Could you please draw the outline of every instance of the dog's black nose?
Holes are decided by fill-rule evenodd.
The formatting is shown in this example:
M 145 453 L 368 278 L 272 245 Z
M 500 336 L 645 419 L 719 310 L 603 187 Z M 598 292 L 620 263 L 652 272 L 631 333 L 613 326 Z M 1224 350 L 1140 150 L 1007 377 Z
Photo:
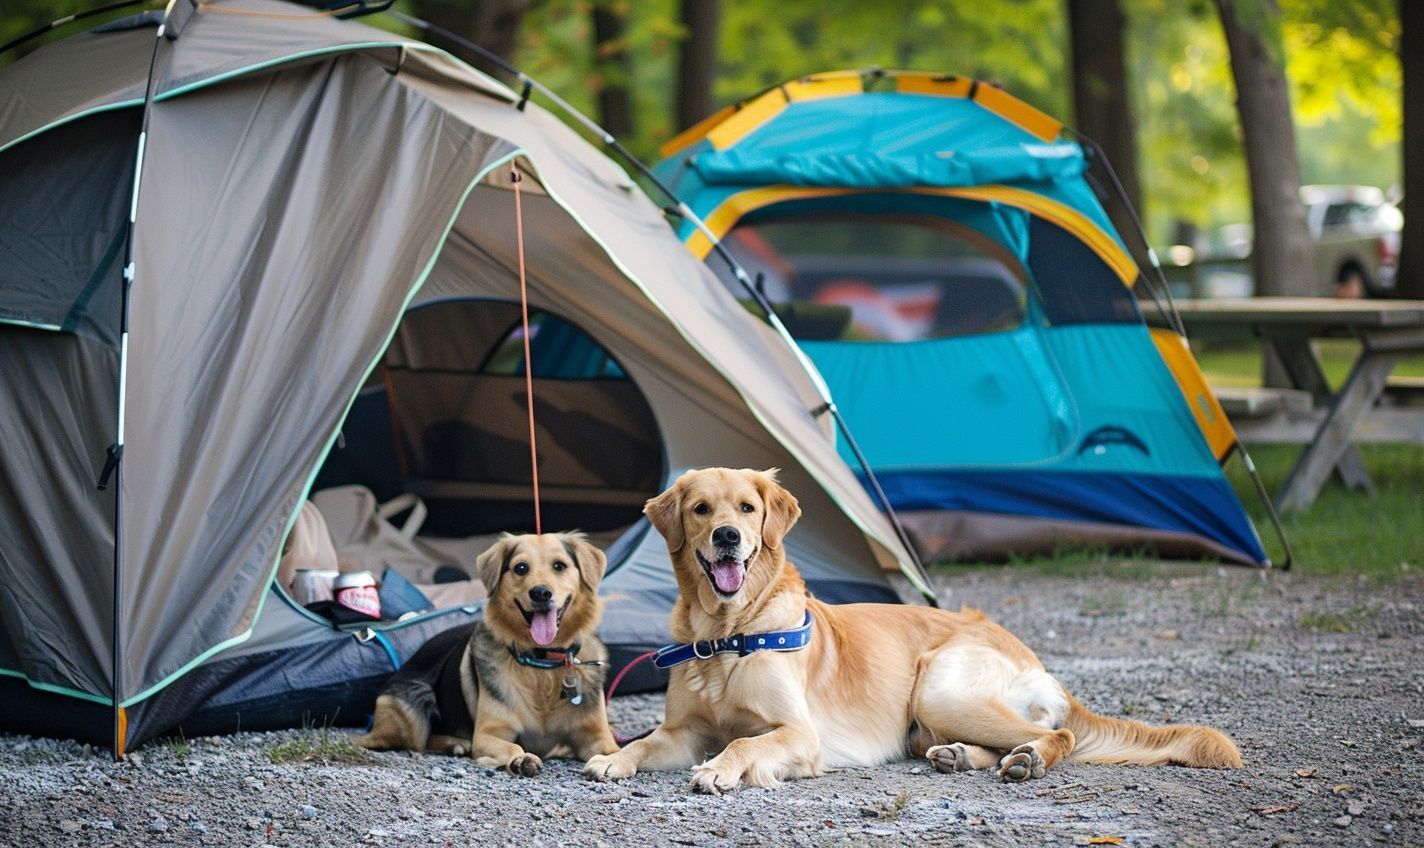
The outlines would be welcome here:
M 712 535 L 712 540 L 714 544 L 720 547 L 733 547 L 739 545 L 741 540 L 740 533 L 737 528 L 730 526 L 721 526 L 714 529 Z
M 547 603 L 552 599 L 553 595 L 552 591 L 546 586 L 539 585 L 530 589 L 528 593 L 531 600 L 537 603 Z

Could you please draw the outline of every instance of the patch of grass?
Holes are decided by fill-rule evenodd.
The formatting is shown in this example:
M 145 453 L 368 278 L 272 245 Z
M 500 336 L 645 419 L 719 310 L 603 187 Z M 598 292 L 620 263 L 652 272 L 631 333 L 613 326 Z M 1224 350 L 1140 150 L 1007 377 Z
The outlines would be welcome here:
M 1196 359 L 1212 385 L 1250 387 L 1259 386 L 1262 368 L 1260 346 L 1252 342 L 1204 342 L 1193 340 L 1193 349 Z M 1324 339 L 1314 342 L 1327 379 L 1332 388 L 1341 385 L 1358 355 L 1359 343 L 1346 339 Z M 1400 361 L 1392 373 L 1399 376 L 1424 376 L 1424 356 L 1411 356 Z
M 1238 608 L 1240 604 L 1254 599 L 1260 595 L 1262 583 L 1256 581 L 1234 581 L 1216 583 L 1210 588 L 1192 590 L 1189 595 L 1193 610 L 1202 616 L 1222 618 L 1232 615 Z
M 929 567 L 951 574 L 961 574 L 979 570 L 1011 568 L 1049 577 L 1064 577 L 1107 576 L 1128 580 L 1147 580 L 1165 576 L 1173 576 L 1181 567 L 1181 573 L 1195 573 L 1200 566 L 1192 563 L 1165 565 L 1147 551 L 1123 553 L 1112 552 L 1105 548 L 1060 546 L 1050 554 L 1034 556 L 1015 556 L 1002 563 L 945 562 L 931 563 Z
M 1424 535 L 1417 532 L 1420 516 L 1424 514 L 1424 445 L 1360 445 L 1359 449 L 1367 470 L 1378 489 L 1378 498 L 1345 489 L 1339 481 L 1332 478 L 1308 511 L 1283 516 L 1283 524 L 1294 553 L 1296 566 L 1309 573 L 1363 574 L 1375 577 L 1395 577 L 1424 566 Z M 1255 343 L 1194 344 L 1198 361 L 1211 384 L 1227 386 L 1260 386 L 1261 350 Z M 1297 445 L 1257 445 L 1249 449 L 1268 492 L 1278 493 L 1301 450 Z M 1276 561 L 1283 558 L 1264 507 L 1260 502 L 1242 463 L 1233 460 L 1226 471 Z M 1358 343 L 1348 340 L 1321 340 L 1315 343 L 1328 381 L 1335 388 L 1342 384 L 1358 353 Z M 1413 356 L 1400 361 L 1392 373 L 1402 376 L 1424 376 L 1424 356 Z
M 1230 657 L 1237 653 L 1248 653 L 1257 649 L 1260 645 L 1260 637 L 1253 635 L 1244 641 L 1230 644 L 1220 652 L 1221 659 L 1225 659 Z
M 1114 589 L 1086 599 L 1080 605 L 1079 614 L 1091 617 L 1115 616 L 1124 614 L 1127 606 L 1126 595 L 1122 590 Z
M 305 730 L 301 736 L 276 744 L 267 751 L 271 762 L 278 765 L 302 762 L 341 763 L 346 764 L 368 764 L 372 760 L 367 751 L 354 743 L 347 734 L 324 727 L 317 730 Z
M 1419 533 L 1420 516 L 1424 514 L 1424 446 L 1365 444 L 1358 448 L 1379 495 L 1372 498 L 1362 492 L 1346 490 L 1338 480 L 1331 479 L 1308 511 L 1281 516 L 1295 559 L 1295 566 L 1306 573 L 1333 574 L 1362 574 L 1378 578 L 1398 577 L 1424 566 L 1424 534 Z M 1296 445 L 1258 445 L 1250 451 L 1267 490 L 1273 493 L 1279 490 L 1300 451 Z M 1264 507 L 1255 493 L 1242 463 L 1233 460 L 1226 472 L 1277 561 L 1281 557 Z
M 1317 630 L 1329 633 L 1347 633 L 1352 631 L 1353 627 L 1349 619 L 1338 614 L 1326 612 L 1311 612 L 1302 615 L 1298 621 L 1298 625 L 1303 628 Z
M 163 739 L 153 743 L 176 759 L 184 759 L 191 755 L 192 749 L 184 737 L 180 736 Z

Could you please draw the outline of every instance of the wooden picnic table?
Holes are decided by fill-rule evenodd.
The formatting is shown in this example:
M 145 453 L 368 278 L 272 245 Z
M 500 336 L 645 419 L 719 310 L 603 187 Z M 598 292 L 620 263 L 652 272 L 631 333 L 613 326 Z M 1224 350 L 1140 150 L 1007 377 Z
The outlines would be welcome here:
M 1424 408 L 1376 409 L 1391 371 L 1402 357 L 1424 352 L 1424 301 L 1257 297 L 1176 301 L 1176 307 L 1189 338 L 1256 339 L 1279 360 L 1293 388 L 1310 393 L 1316 409 L 1256 428 L 1248 422 L 1237 428 L 1243 440 L 1297 442 L 1305 445 L 1276 500 L 1281 510 L 1304 510 L 1314 501 L 1334 468 L 1349 487 L 1375 491 L 1354 443 L 1363 435 L 1370 441 L 1424 443 Z M 1312 341 L 1325 338 L 1350 338 L 1360 342 L 1360 351 L 1344 383 L 1336 391 L 1330 388 Z M 1165 325 L 1166 319 L 1149 305 L 1145 308 L 1150 324 Z

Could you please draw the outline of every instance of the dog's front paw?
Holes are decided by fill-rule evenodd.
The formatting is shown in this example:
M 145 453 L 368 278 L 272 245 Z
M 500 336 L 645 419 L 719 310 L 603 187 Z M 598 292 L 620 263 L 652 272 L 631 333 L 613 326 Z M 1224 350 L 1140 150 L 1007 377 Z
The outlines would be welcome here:
M 1032 779 L 1042 778 L 1046 772 L 1046 766 L 1040 754 L 1029 743 L 1013 749 L 1000 762 L 999 776 L 1005 782 L 1022 782 Z
M 704 764 L 694 767 L 689 787 L 692 791 L 704 794 L 719 795 L 734 790 L 740 781 L 740 776 L 733 774 L 729 774 L 710 764 Z
M 952 773 L 973 770 L 970 754 L 963 743 L 953 743 L 945 745 L 937 745 L 930 748 L 925 752 L 926 759 L 934 766 L 937 771 L 944 773 Z
M 583 774 L 587 777 L 600 782 L 625 779 L 632 776 L 637 770 L 623 759 L 615 755 L 595 755 L 588 760 L 583 770 Z
M 527 777 L 534 777 L 542 770 L 542 761 L 537 755 L 525 753 L 511 759 L 506 765 L 507 770 L 513 775 Z

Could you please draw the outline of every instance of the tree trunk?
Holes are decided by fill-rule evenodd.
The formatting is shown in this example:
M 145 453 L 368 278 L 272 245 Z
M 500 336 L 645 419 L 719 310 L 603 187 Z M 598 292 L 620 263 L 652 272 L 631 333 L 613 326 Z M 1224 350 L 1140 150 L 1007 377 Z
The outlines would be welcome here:
M 624 3 L 595 0 L 592 7 L 595 71 L 599 81 L 598 104 L 601 126 L 617 138 L 627 137 L 633 131 L 633 112 L 629 87 L 632 75 L 631 58 L 626 40 L 628 6 Z
M 1314 247 L 1299 194 L 1300 170 L 1280 32 L 1280 14 L 1275 0 L 1216 0 L 1226 38 L 1237 91 L 1237 106 L 1241 125 L 1251 192 L 1254 231 L 1252 261 L 1256 295 L 1308 296 L 1318 294 L 1314 263 Z
M 1398 0 L 1401 33 L 1398 50 L 1403 72 L 1403 133 L 1401 147 L 1403 154 L 1403 185 L 1405 193 L 1401 206 L 1404 218 L 1396 293 L 1398 297 L 1424 298 L 1424 5 L 1417 0 Z
M 1068 0 L 1071 62 L 1076 129 L 1099 144 L 1122 184 L 1128 203 L 1142 216 L 1143 208 L 1138 172 L 1135 123 L 1128 90 L 1123 37 L 1125 19 L 1118 0 Z M 1106 201 L 1106 209 L 1113 223 L 1129 244 L 1135 244 L 1134 228 L 1119 197 L 1112 191 Z
M 714 112 L 712 90 L 716 69 L 720 19 L 719 0 L 680 0 L 680 19 L 687 33 L 679 52 L 676 110 L 676 123 L 679 130 L 687 128 Z
M 476 3 L 465 0 L 416 0 L 413 11 L 416 16 L 467 38 L 511 64 L 516 64 L 519 35 L 523 16 L 535 0 L 482 0 Z M 464 57 L 469 59 L 476 68 L 506 82 L 512 82 L 510 75 L 493 63 L 480 57 Z

